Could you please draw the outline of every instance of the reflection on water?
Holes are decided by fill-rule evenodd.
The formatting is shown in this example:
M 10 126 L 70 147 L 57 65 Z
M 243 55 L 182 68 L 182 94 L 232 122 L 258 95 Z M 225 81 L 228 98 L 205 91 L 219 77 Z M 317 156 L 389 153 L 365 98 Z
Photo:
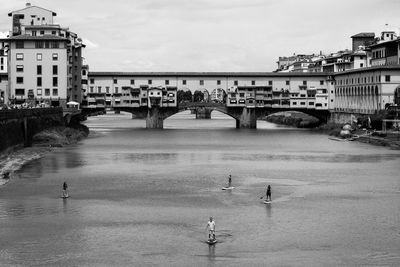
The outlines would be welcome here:
M 281 127 L 258 120 L 258 130 L 235 130 L 235 120 L 213 111 L 213 120 L 195 120 L 193 114 L 181 113 L 165 120 L 165 130 L 146 130 L 144 120 L 132 120 L 129 115 L 109 115 L 90 118 L 86 123 L 91 129 L 91 136 L 77 145 L 58 149 L 50 154 L 27 165 L 5 186 L 0 188 L 0 265 L 104 266 L 115 265 L 166 266 L 262 266 L 266 265 L 301 266 L 373 265 L 380 264 L 394 266 L 399 262 L 400 228 L 398 221 L 400 214 L 398 167 L 400 162 L 399 152 L 355 142 L 335 142 L 316 132 Z M 207 233 L 205 227 L 209 216 L 215 217 L 218 243 L 213 246 L 206 245 Z M 265 206 L 260 199 L 269 183 L 272 187 L 273 204 Z M 63 181 L 68 182 L 71 198 L 60 199 Z M 222 191 L 221 187 L 226 185 L 228 174 L 232 174 L 234 191 Z

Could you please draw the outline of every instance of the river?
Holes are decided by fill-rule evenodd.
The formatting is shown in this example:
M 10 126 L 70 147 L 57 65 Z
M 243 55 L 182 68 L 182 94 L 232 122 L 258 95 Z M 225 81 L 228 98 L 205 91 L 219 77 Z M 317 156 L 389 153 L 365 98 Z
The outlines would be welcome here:
M 134 120 L 127 114 L 92 117 L 85 123 L 91 130 L 90 136 L 76 145 L 57 149 L 25 166 L 4 186 L 0 187 L 0 265 L 5 266 L 262 266 L 357 266 L 373 265 L 398 266 L 400 261 L 400 152 L 355 142 L 341 142 L 329 140 L 326 135 L 313 131 L 279 126 L 263 121 L 258 121 L 258 130 L 235 129 L 235 121 L 224 115 L 215 113 L 212 120 L 196 120 L 190 113 L 180 113 L 166 120 L 163 130 L 146 130 L 144 120 Z M 205 228 L 210 215 L 215 218 L 218 243 L 213 246 L 206 245 L 207 233 Z M 269 183 L 272 187 L 272 204 L 264 205 L 260 199 Z M 69 184 L 70 199 L 61 199 L 61 187 L 65 180 Z M 226 185 L 228 174 L 232 174 L 234 190 L 230 192 L 220 190 Z

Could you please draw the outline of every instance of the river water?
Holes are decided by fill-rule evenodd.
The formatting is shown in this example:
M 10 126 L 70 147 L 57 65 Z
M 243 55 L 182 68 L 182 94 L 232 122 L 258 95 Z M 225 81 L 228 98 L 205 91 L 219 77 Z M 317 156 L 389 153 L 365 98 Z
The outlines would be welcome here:
M 163 130 L 146 130 L 144 120 L 132 120 L 127 114 L 92 117 L 86 123 L 91 129 L 90 137 L 76 145 L 55 150 L 23 167 L 7 185 L 0 187 L 0 266 L 246 266 L 399 266 L 400 259 L 400 152 L 355 142 L 341 142 L 329 140 L 326 135 L 307 130 L 293 129 L 258 120 L 258 130 L 235 129 L 235 121 L 221 114 L 213 114 L 213 120 L 196 120 L 188 113 L 180 113 L 166 120 Z M 213 246 L 206 245 L 207 233 L 205 229 L 209 216 L 215 217 L 218 243 Z M 272 205 L 264 205 L 260 199 L 269 183 L 272 187 Z M 68 183 L 71 198 L 65 200 L 60 198 L 63 181 Z M 230 192 L 220 190 L 226 184 L 229 173 L 233 179 L 234 190 Z

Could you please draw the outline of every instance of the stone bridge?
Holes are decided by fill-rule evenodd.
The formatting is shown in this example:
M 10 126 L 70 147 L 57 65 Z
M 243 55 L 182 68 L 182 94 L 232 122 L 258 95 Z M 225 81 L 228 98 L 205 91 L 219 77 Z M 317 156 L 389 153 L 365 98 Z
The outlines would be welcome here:
M 116 112 L 123 111 L 131 113 L 136 117 L 141 118 L 146 118 L 146 128 L 155 128 L 162 129 L 164 120 L 173 115 L 186 110 L 193 110 L 196 114 L 196 118 L 211 118 L 211 112 L 215 110 L 225 114 L 236 120 L 236 128 L 257 128 L 257 119 L 259 119 L 274 113 L 286 111 L 297 111 L 316 117 L 322 122 L 328 122 L 331 113 L 327 110 L 320 110 L 300 108 L 298 109 L 291 108 L 255 107 L 229 107 L 222 103 L 198 102 L 200 103 L 181 103 L 176 107 L 159 107 L 155 106 L 150 108 L 146 107 L 113 107 Z

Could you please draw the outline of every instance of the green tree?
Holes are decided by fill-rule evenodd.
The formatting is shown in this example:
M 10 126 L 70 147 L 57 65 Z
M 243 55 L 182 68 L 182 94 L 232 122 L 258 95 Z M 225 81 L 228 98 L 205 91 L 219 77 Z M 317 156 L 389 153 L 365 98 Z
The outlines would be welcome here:
M 177 95 L 177 99 L 178 103 L 187 102 L 192 102 L 192 94 L 190 90 L 185 91 L 183 90 L 178 90 Z
M 196 90 L 193 94 L 193 102 L 203 102 L 204 100 L 204 93 L 198 90 Z

